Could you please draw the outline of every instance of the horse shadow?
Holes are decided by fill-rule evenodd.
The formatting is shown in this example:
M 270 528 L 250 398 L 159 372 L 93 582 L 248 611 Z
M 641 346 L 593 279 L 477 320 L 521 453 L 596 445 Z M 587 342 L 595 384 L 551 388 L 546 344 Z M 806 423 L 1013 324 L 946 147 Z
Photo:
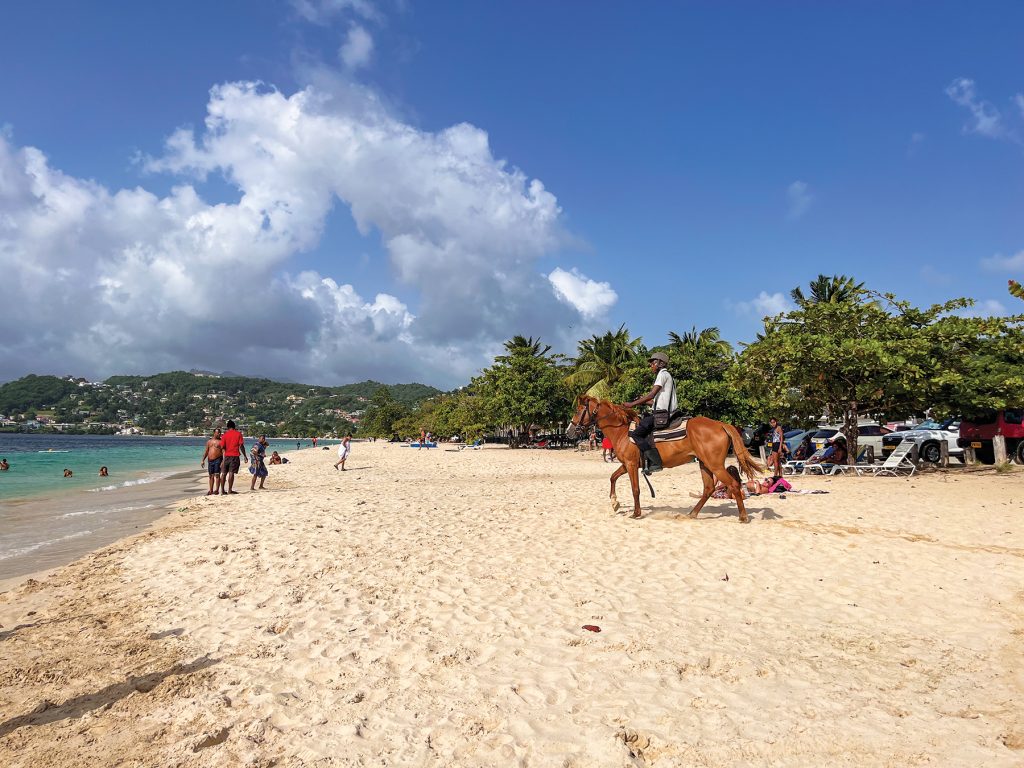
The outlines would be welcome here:
M 729 518 L 739 518 L 739 509 L 734 503 L 711 506 L 706 505 L 699 513 L 695 521 Z M 644 519 L 671 519 L 676 520 L 687 518 L 694 506 L 682 507 L 666 505 L 660 505 L 656 508 L 642 515 Z M 769 520 L 776 520 L 783 519 L 782 515 L 776 512 L 772 506 L 756 506 L 746 503 L 745 507 L 750 519 Z

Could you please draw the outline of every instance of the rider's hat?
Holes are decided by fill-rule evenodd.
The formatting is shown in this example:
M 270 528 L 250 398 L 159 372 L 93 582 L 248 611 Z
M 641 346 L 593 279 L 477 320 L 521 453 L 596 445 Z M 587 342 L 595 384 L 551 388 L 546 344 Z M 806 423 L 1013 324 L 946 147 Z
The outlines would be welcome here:
M 668 356 L 662 352 L 653 352 L 649 357 L 649 362 L 656 360 L 661 362 L 667 365 L 669 362 Z

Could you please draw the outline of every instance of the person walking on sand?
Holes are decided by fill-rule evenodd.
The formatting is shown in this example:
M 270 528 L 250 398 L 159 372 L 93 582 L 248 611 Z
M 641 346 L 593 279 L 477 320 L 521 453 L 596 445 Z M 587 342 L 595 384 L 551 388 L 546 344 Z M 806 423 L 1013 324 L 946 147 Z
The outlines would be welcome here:
M 201 467 L 208 466 L 208 477 L 209 489 L 207 495 L 219 495 L 222 489 L 223 481 L 221 474 L 223 451 L 221 443 L 221 432 L 220 428 L 215 428 L 212 437 L 206 442 L 203 456 L 201 462 Z
M 338 451 L 339 461 L 333 466 L 337 469 L 345 470 L 345 462 L 350 451 L 350 436 L 346 436 L 342 441 Z
M 262 435 L 255 443 L 251 451 L 251 459 L 249 470 L 252 475 L 250 490 L 256 490 L 256 482 L 259 478 L 259 489 L 264 489 L 264 483 L 269 473 L 265 461 L 266 449 L 268 441 L 265 435 Z
M 223 460 L 221 470 L 221 494 L 238 494 L 232 489 L 236 473 L 240 470 L 240 459 L 244 458 L 247 465 L 249 460 L 245 452 L 244 438 L 241 432 L 235 428 L 235 423 L 230 419 L 227 423 L 227 429 L 221 437 L 221 444 L 223 451 Z

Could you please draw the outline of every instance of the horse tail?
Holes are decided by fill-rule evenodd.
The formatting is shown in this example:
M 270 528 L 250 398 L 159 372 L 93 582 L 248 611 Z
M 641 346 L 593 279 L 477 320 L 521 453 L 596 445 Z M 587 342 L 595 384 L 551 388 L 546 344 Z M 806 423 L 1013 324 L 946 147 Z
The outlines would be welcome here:
M 765 468 L 760 462 L 756 461 L 746 448 L 741 437 L 735 427 L 729 424 L 723 423 L 722 425 L 729 437 L 735 454 L 743 474 L 749 479 L 754 479 L 756 475 L 761 474 L 765 471 Z

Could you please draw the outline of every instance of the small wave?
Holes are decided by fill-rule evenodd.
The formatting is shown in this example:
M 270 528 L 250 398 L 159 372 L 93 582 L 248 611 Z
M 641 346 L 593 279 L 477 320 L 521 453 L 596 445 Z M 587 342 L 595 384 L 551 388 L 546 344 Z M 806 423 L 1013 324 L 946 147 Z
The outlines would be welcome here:
M 110 513 L 127 512 L 142 509 L 149 509 L 154 507 L 155 505 L 151 503 L 143 505 L 132 505 L 119 507 L 95 509 L 84 510 L 71 512 L 61 515 L 60 519 L 64 519 L 87 515 L 91 515 L 99 513 Z
M 147 484 L 170 477 L 173 473 L 168 472 L 166 473 L 157 473 L 139 479 L 124 481 L 120 483 L 114 484 L 88 489 L 88 492 L 94 492 L 111 491 L 120 488 L 142 485 Z
M 91 530 L 86 530 L 77 532 L 55 539 L 40 542 L 24 547 L 6 551 L 0 553 L 0 561 L 5 560 L 24 555 L 29 554 L 42 548 L 91 534 Z

